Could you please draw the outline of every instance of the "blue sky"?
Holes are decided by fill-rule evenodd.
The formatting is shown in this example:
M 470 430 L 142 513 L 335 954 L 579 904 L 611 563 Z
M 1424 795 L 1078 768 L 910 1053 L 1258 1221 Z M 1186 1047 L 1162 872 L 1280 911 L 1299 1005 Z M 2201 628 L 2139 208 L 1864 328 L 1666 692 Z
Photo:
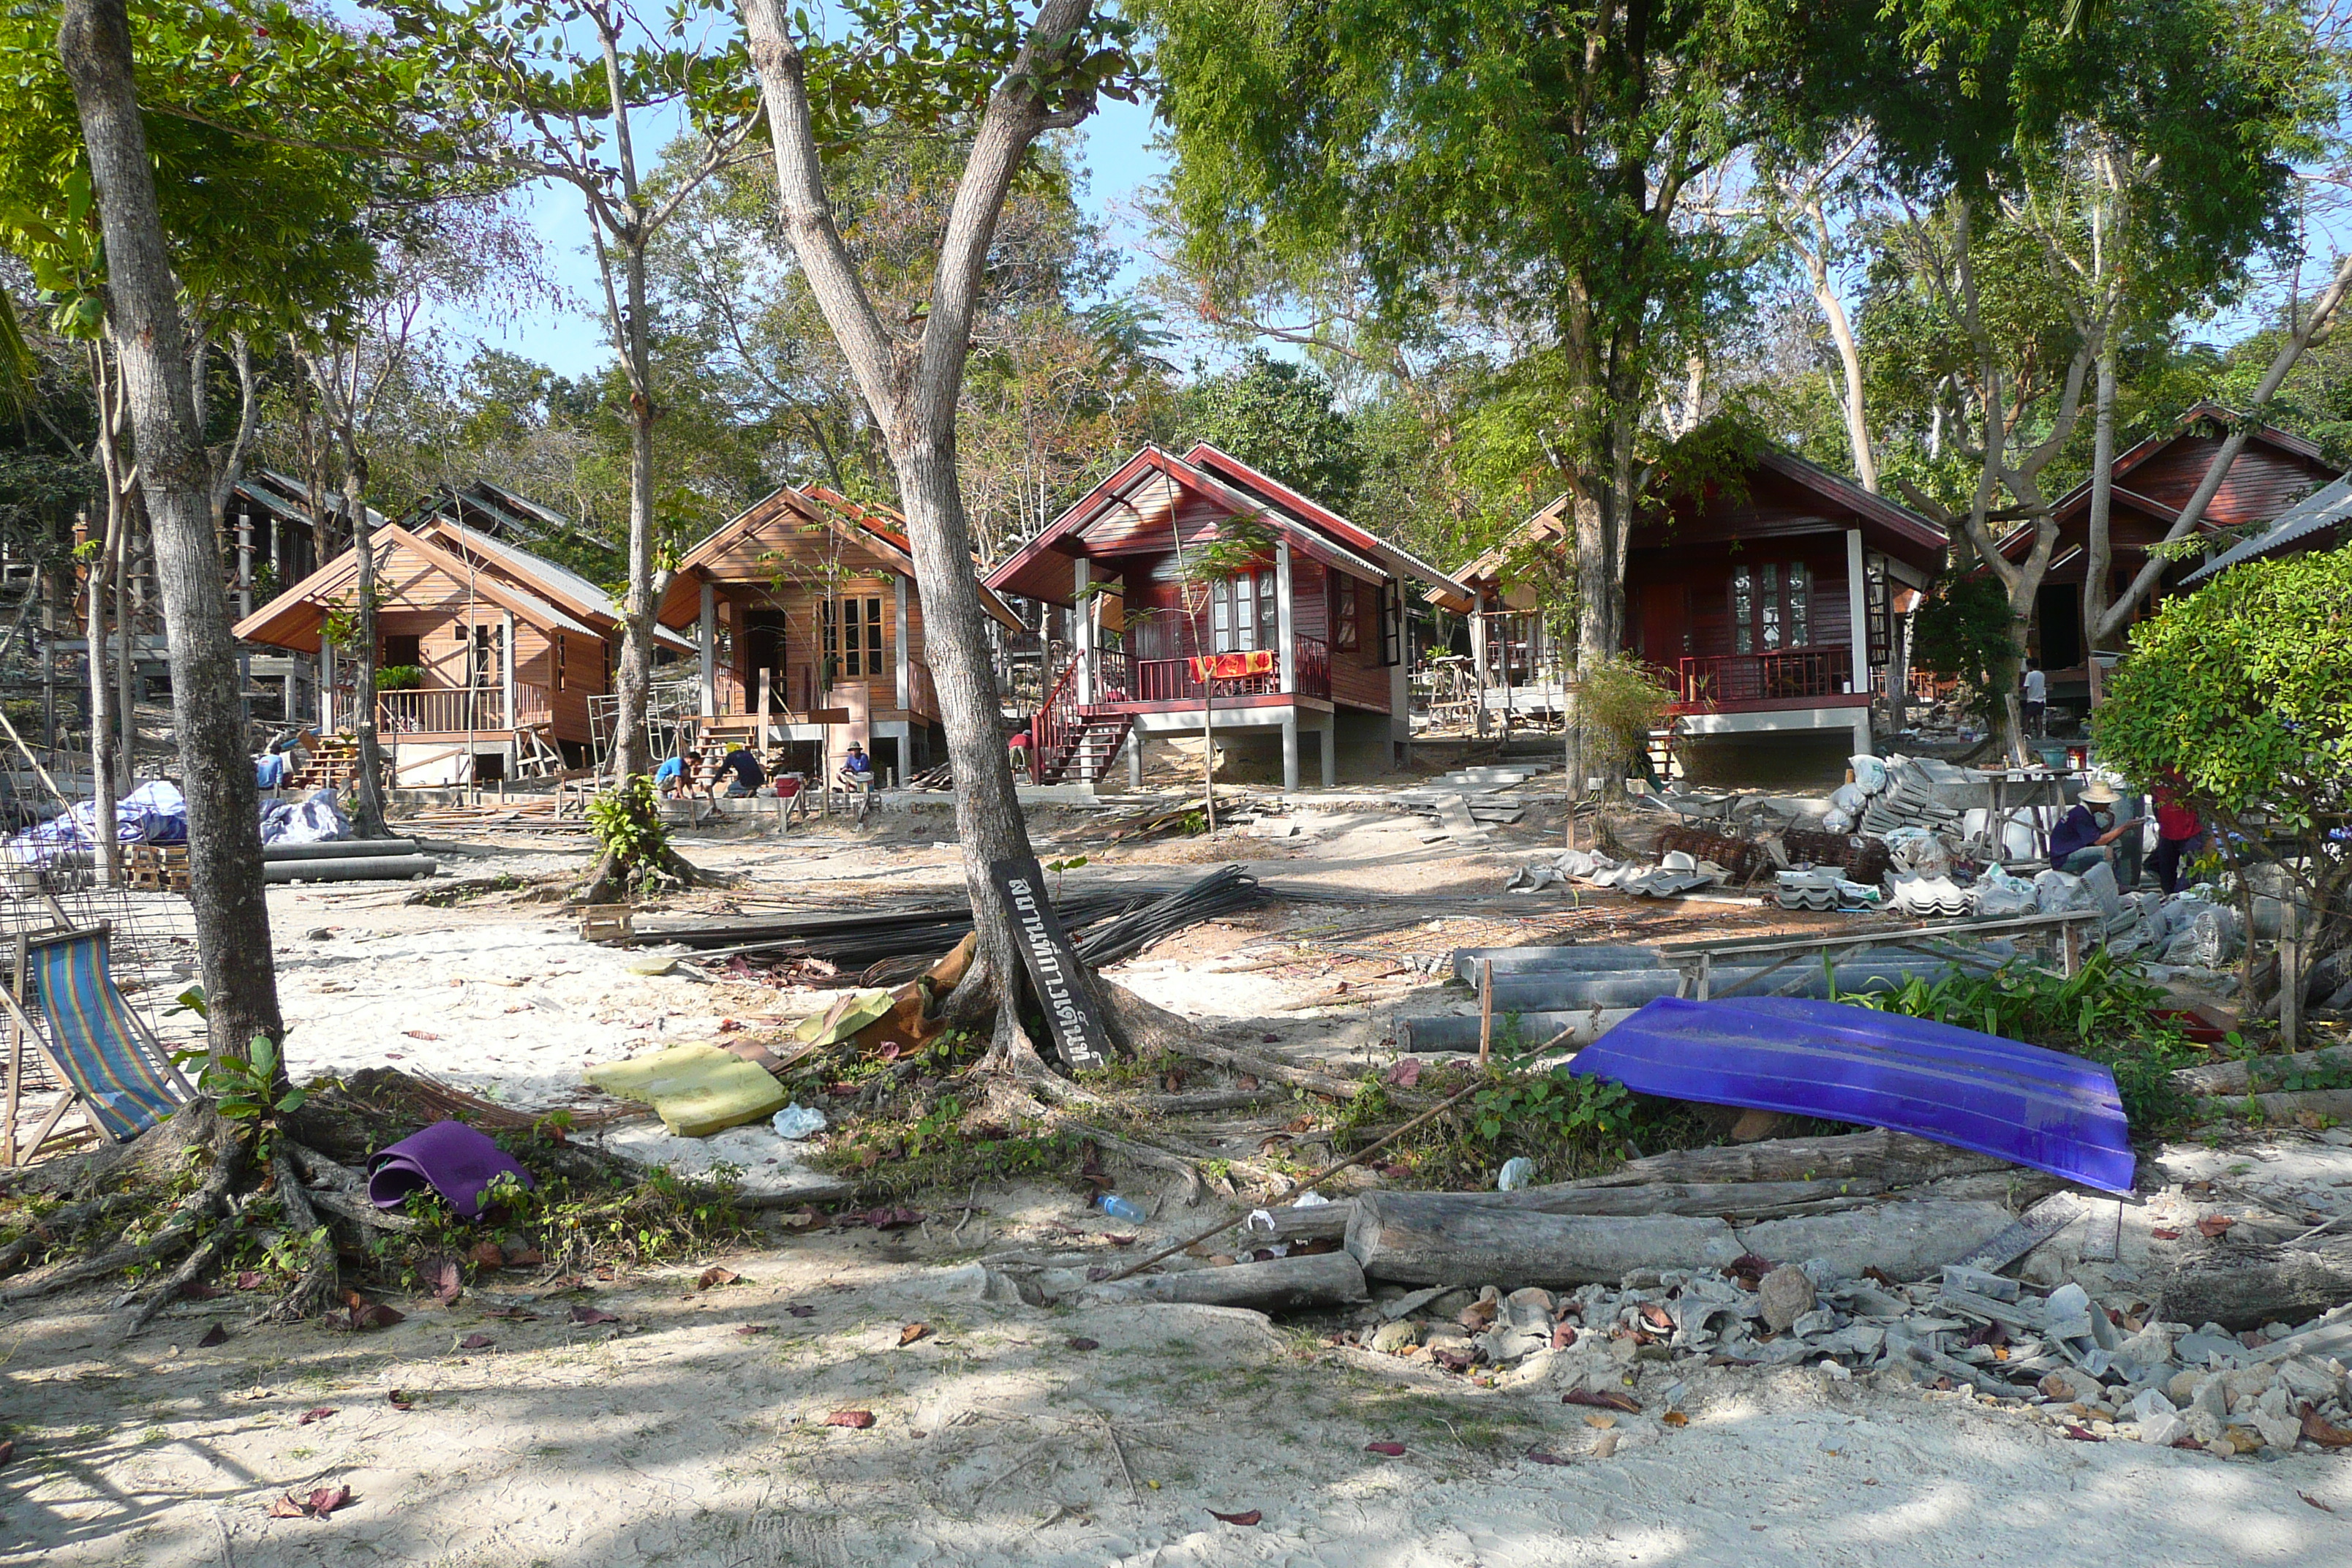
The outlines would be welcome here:
M 442 327 L 457 340 L 456 357 L 463 359 L 467 341 L 535 360 L 567 376 L 580 376 L 610 361 L 612 354 L 604 322 L 588 220 L 576 194 L 568 186 L 549 182 L 521 197 L 521 213 L 543 246 L 543 264 L 548 276 L 571 297 L 571 309 L 553 306 L 502 310 L 493 317 L 461 311 L 445 313 Z M 1163 173 L 1167 160 L 1154 147 L 1150 107 L 1108 100 L 1081 130 L 1089 180 L 1084 204 L 1090 214 L 1111 226 L 1115 244 L 1128 221 L 1123 216 L 1139 189 Z M 1131 247 L 1120 286 L 1133 286 L 1140 273 L 1138 253 Z M 640 145 L 654 144 L 657 127 L 640 128 Z

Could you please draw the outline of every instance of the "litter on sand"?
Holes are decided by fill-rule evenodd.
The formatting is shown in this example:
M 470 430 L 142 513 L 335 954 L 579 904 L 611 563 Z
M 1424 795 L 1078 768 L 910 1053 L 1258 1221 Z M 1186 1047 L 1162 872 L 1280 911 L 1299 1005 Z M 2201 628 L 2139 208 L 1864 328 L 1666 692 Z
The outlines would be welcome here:
M 590 1085 L 611 1094 L 650 1105 L 674 1136 L 700 1137 L 744 1123 L 767 1118 L 788 1105 L 790 1097 L 770 1072 L 729 1052 L 705 1044 L 685 1044 L 644 1057 L 592 1067 L 583 1076 Z

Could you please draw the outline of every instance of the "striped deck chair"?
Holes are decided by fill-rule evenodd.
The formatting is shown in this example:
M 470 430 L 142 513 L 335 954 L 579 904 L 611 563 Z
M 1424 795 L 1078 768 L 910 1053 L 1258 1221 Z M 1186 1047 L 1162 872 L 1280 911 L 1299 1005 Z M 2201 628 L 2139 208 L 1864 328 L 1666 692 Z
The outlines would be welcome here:
M 103 922 L 94 928 L 16 936 L 13 988 L 0 988 L 0 1002 L 11 1017 L 5 1123 L 0 1123 L 0 1164 L 28 1163 L 37 1154 L 67 1111 L 79 1106 L 99 1137 L 125 1142 L 168 1116 L 194 1092 L 113 983 L 109 961 L 110 927 Z M 63 1091 L 28 1143 L 19 1146 L 16 1134 L 25 1044 L 29 1040 Z

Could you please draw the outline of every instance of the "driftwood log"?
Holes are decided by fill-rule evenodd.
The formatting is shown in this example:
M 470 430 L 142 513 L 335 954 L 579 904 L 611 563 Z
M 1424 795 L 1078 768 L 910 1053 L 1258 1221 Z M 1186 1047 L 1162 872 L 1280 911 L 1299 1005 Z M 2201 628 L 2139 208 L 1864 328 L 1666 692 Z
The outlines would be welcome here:
M 2352 1239 L 2328 1239 L 2302 1246 L 2223 1245 L 2204 1250 L 2180 1264 L 2157 1284 L 2158 1313 L 2165 1321 L 2195 1324 L 2215 1322 L 2232 1331 L 2257 1328 L 2268 1322 L 2295 1323 L 2323 1313 L 2352 1299 Z
M 2352 1069 L 2352 1047 L 2334 1047 L 2252 1058 L 2218 1062 L 2177 1070 L 2170 1075 L 2173 1081 L 2189 1092 L 2200 1095 L 2242 1095 L 2253 1087 L 2257 1068 L 2263 1089 L 2273 1089 L 2288 1075 L 2331 1068 Z
M 1115 1282 L 1078 1283 L 1065 1298 L 1084 1304 L 1120 1302 L 1183 1303 L 1244 1308 L 1275 1314 L 1359 1303 L 1368 1299 L 1364 1272 L 1347 1252 L 1337 1252 L 1139 1277 Z
M 1559 1215 L 1487 1204 L 1478 1195 L 1376 1192 L 1359 1195 L 1346 1237 L 1346 1247 L 1370 1278 L 1415 1285 L 1533 1285 L 1549 1288 L 1616 1281 L 1636 1268 L 1723 1267 L 1734 1263 L 1744 1250 L 1731 1226 L 1719 1219 L 1696 1217 Z
M 1802 1181 L 1874 1176 L 1889 1190 L 1951 1175 L 2008 1168 L 2008 1162 L 1881 1128 L 1855 1134 L 1766 1141 L 1745 1145 L 1673 1152 L 1630 1162 L 1609 1174 L 1563 1184 L 1574 1188 L 1614 1187 L 1656 1182 L 1716 1183 Z

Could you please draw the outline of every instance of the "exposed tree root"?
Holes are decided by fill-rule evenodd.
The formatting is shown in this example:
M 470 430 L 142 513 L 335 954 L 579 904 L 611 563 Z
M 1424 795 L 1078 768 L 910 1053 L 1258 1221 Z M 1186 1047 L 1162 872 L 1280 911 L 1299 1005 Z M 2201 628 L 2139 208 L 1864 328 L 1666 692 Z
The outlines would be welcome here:
M 118 1342 L 127 1342 L 145 1329 L 168 1305 L 179 1299 L 187 1286 L 215 1263 L 228 1242 L 239 1232 L 238 1210 L 232 1206 L 226 1220 L 213 1229 L 132 1314 L 118 1337 Z
M 154 1236 L 142 1242 L 119 1246 L 95 1257 L 61 1264 L 28 1279 L 15 1289 L 0 1293 L 0 1306 L 44 1298 L 71 1287 L 111 1275 L 134 1265 L 176 1254 L 200 1221 L 218 1212 L 246 1168 L 246 1152 L 243 1142 L 232 1135 L 225 1137 L 216 1146 L 214 1168 L 202 1186 L 181 1202 Z
M 247 1320 L 248 1326 L 267 1321 L 294 1322 L 323 1309 L 334 1300 L 340 1283 L 336 1243 L 330 1226 L 321 1222 L 286 1153 L 281 1151 L 272 1161 L 277 1188 L 290 1230 L 310 1237 L 310 1256 L 293 1288 Z
M 120 1193 L 66 1206 L 41 1217 L 34 1228 L 16 1240 L 0 1247 L 0 1276 L 11 1271 L 32 1252 L 134 1205 L 139 1201 L 137 1194 Z
M 583 904 L 616 903 L 687 890 L 693 888 L 731 886 L 738 879 L 696 867 L 671 848 L 665 847 L 654 863 L 625 864 L 609 851 L 601 856 L 572 896 L 572 901 Z

